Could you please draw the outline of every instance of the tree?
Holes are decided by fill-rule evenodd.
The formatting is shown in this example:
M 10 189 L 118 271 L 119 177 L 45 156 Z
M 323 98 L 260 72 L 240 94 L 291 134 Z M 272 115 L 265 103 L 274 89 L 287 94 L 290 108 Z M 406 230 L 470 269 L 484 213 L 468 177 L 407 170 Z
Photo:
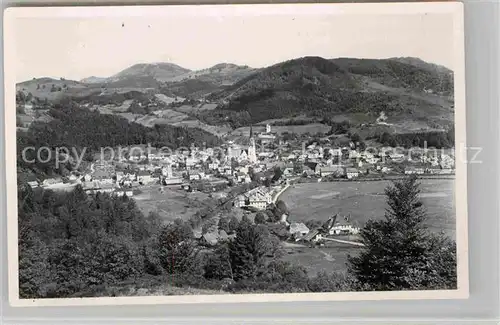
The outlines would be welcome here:
M 231 232 L 230 231 L 230 227 L 229 226 L 230 222 L 228 218 L 226 217 L 222 217 L 221 219 L 220 217 L 218 224 L 218 228 L 219 230 L 223 230 L 227 233 Z
M 233 278 L 232 268 L 231 266 L 229 249 L 227 244 L 222 244 L 217 248 L 209 255 L 206 263 L 204 267 L 204 277 L 208 279 L 216 279 L 221 280 L 227 278 Z
M 218 225 L 215 219 L 213 218 L 211 218 L 206 220 L 202 227 L 202 234 L 210 233 L 216 230 Z
M 233 232 L 237 231 L 239 225 L 239 221 L 234 215 L 229 222 L 229 228 L 230 232 Z
M 267 215 L 262 212 L 258 212 L 256 215 L 254 220 L 256 224 L 262 224 L 266 223 L 267 219 Z
M 190 271 L 196 261 L 195 256 L 196 252 L 196 248 L 193 241 L 193 235 L 192 230 L 187 223 L 174 223 L 163 227 L 158 236 L 159 258 L 161 264 L 168 274 L 179 274 Z
M 296 174 L 302 174 L 303 172 L 303 164 L 299 162 L 294 162 L 293 165 L 293 172 Z
M 443 289 L 456 288 L 456 252 L 455 243 L 442 235 L 431 234 L 426 225 L 426 214 L 423 206 L 418 196 L 420 192 L 416 177 L 412 176 L 403 180 L 395 182 L 385 190 L 389 207 L 383 220 L 369 220 L 360 234 L 365 247 L 357 257 L 348 257 L 348 272 L 355 278 L 360 290 L 400 290 L 417 289 L 421 290 L 432 289 Z
M 277 181 L 282 177 L 283 173 L 282 169 L 278 167 L 277 166 L 274 170 L 274 174 L 272 178 L 272 181 L 275 182 Z

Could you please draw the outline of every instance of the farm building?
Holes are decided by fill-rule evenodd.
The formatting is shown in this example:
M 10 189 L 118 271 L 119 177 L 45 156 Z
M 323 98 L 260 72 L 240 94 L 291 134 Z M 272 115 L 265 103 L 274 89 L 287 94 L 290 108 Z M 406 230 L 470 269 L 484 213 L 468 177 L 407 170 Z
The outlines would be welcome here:
M 291 223 L 290 226 L 289 231 L 292 236 L 304 236 L 308 234 L 309 232 L 309 228 L 303 223 Z
M 351 179 L 356 178 L 359 176 L 359 171 L 355 168 L 346 168 L 346 170 L 345 174 L 347 178 L 347 179 Z

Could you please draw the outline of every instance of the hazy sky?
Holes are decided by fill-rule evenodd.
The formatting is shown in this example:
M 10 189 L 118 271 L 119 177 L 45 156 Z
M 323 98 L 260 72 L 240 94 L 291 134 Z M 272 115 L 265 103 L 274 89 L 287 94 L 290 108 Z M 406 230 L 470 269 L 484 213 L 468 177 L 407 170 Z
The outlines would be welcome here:
M 135 63 L 162 62 L 172 62 L 189 69 L 203 69 L 222 62 L 228 62 L 256 67 L 263 67 L 285 60 L 304 56 L 378 58 L 401 56 L 412 56 L 453 68 L 453 15 L 446 13 L 382 14 L 360 14 L 349 12 L 340 15 L 338 11 L 316 10 L 314 14 L 305 10 L 276 13 L 243 14 L 244 10 L 237 12 L 196 9 L 196 15 L 185 8 L 178 12 L 171 7 L 155 8 L 147 14 L 139 10 L 113 13 L 96 9 L 84 13 L 73 10 L 71 15 L 46 11 L 38 15 L 26 14 L 12 20 L 11 28 L 15 38 L 16 72 L 17 81 L 45 76 L 78 80 L 92 75 L 108 77 Z

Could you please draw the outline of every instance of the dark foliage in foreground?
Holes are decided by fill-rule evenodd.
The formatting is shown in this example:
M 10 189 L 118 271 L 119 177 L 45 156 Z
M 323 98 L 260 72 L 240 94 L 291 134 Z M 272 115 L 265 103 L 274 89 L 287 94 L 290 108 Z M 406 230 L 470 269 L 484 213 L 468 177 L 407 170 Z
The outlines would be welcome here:
M 192 225 L 179 219 L 164 226 L 156 213 L 152 213 L 146 217 L 140 212 L 132 199 L 104 194 L 86 195 L 80 186 L 70 193 L 56 193 L 51 191 L 33 190 L 28 186 L 20 184 L 18 195 L 19 217 L 19 272 L 20 294 L 22 298 L 75 297 L 131 294 L 129 290 L 153 290 L 164 287 L 164 294 L 181 294 L 187 290 L 211 290 L 213 294 L 222 290 L 235 293 L 286 292 L 325 292 L 371 290 L 456 289 L 456 250 L 454 242 L 443 236 L 431 234 L 424 225 L 425 213 L 417 198 L 418 185 L 413 178 L 395 184 L 386 190 L 389 207 L 385 220 L 369 222 L 361 233 L 366 247 L 359 256 L 349 258 L 348 273 L 322 272 L 312 277 L 304 268 L 281 260 L 282 253 L 280 241 L 286 238 L 287 230 L 276 223 L 253 224 L 247 218 L 221 221 L 218 226 L 237 236 L 231 241 L 221 241 L 215 246 L 207 246 L 205 242 L 194 238 Z
M 418 197 L 419 187 L 415 177 L 411 177 L 403 181 L 395 182 L 393 186 L 386 189 L 387 200 L 389 207 L 384 220 L 368 221 L 361 233 L 362 240 L 366 247 L 358 256 L 349 258 L 349 271 L 356 278 L 359 289 L 383 291 L 392 290 L 455 289 L 457 284 L 456 271 L 456 244 L 443 235 L 437 235 L 430 232 L 425 225 L 426 215 L 421 202 Z

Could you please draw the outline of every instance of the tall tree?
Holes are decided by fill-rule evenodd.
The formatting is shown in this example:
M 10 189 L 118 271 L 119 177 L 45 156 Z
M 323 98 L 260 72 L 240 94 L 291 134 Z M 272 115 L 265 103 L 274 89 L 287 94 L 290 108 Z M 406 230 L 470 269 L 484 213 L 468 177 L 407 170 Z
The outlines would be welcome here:
M 229 243 L 229 252 L 231 264 L 233 272 L 233 276 L 235 280 L 248 279 L 254 279 L 258 274 L 258 270 L 262 267 L 267 248 L 262 234 L 257 227 L 244 219 L 240 223 L 240 224 L 237 230 L 237 234 L 235 239 Z
M 456 251 L 454 242 L 441 235 L 431 234 L 426 225 L 426 215 L 425 210 L 419 198 L 419 186 L 415 175 L 404 180 L 395 182 L 385 190 L 389 207 L 383 220 L 369 221 L 361 231 L 361 237 L 365 247 L 357 257 L 348 257 L 348 270 L 362 290 L 394 290 L 451 288 L 456 287 Z

